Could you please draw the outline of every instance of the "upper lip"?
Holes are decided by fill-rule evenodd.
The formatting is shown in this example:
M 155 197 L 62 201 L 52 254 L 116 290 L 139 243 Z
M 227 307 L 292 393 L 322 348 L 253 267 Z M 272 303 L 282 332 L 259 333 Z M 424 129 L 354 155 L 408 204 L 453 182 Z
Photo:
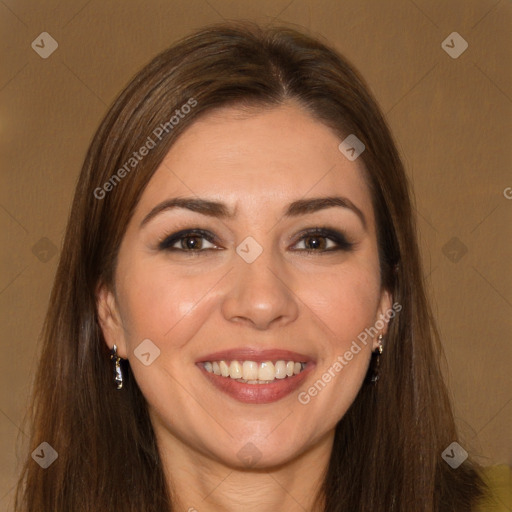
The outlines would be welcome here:
M 314 361 L 313 357 L 303 354 L 288 350 L 278 349 L 270 349 L 264 350 L 248 347 L 241 348 L 235 348 L 208 354 L 199 358 L 196 362 L 216 361 L 227 360 L 240 360 L 244 361 L 247 360 L 256 362 L 269 361 L 275 361 L 280 360 L 300 362 L 307 362 Z

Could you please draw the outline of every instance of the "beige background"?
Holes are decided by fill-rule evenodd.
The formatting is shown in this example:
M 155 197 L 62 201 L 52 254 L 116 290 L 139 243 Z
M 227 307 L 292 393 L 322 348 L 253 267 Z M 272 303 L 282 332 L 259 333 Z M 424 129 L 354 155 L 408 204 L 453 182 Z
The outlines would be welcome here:
M 511 428 L 512 406 L 511 376 L 512 360 L 511 226 L 512 210 L 511 135 L 512 62 L 512 3 L 508 0 L 373 0 L 268 0 L 114 1 L 1 0 L 0 5 L 1 68 L 0 77 L 0 115 L 1 149 L 0 224 L 2 236 L 0 287 L 2 350 L 0 361 L 0 510 L 9 510 L 18 466 L 14 445 L 26 437 L 19 430 L 35 363 L 37 339 L 44 317 L 73 190 L 89 140 L 111 101 L 134 73 L 154 55 L 193 28 L 222 19 L 243 18 L 302 26 L 333 44 L 353 62 L 367 80 L 388 119 L 414 185 L 427 284 L 437 312 L 446 352 L 446 369 L 466 450 L 482 464 L 512 464 Z M 455 30 L 468 42 L 468 49 L 455 60 L 444 51 L 441 44 Z M 41 32 L 48 32 L 60 46 L 45 60 L 30 47 Z

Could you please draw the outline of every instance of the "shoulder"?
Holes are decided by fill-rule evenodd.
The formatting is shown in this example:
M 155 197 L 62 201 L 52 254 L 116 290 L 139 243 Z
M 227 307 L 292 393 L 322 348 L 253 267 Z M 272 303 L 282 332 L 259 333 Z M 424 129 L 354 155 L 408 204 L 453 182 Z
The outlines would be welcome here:
M 480 469 L 482 476 L 489 488 L 489 493 L 479 503 L 474 512 L 508 512 L 512 510 L 512 468 L 503 464 L 504 465 L 491 466 Z

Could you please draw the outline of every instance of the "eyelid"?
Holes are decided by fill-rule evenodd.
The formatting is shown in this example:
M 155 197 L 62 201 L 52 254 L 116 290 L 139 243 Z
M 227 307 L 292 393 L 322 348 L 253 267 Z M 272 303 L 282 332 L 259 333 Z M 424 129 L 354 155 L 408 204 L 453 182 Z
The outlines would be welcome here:
M 167 234 L 160 238 L 157 245 L 157 249 L 163 250 L 187 252 L 197 252 L 195 253 L 204 252 L 207 250 L 212 250 L 212 248 L 205 249 L 198 251 L 191 251 L 193 250 L 186 251 L 182 249 L 176 249 L 171 246 L 185 238 L 195 236 L 202 238 L 215 245 L 218 245 L 218 239 L 214 234 L 206 230 L 199 228 L 189 228 L 187 229 L 183 229 L 173 233 Z
M 214 250 L 220 250 L 218 246 L 221 245 L 217 236 L 209 231 L 201 228 L 188 228 L 169 234 L 164 235 L 158 242 L 157 247 L 160 250 L 185 253 L 189 253 L 197 255 Z M 346 252 L 352 250 L 356 244 L 348 239 L 344 232 L 328 227 L 313 227 L 302 230 L 297 234 L 289 238 L 296 240 L 291 247 L 293 247 L 307 238 L 316 236 L 320 238 L 324 238 L 333 242 L 336 246 L 326 249 L 292 249 L 293 252 L 320 253 L 320 254 L 334 252 L 342 251 Z M 217 247 L 213 248 L 193 249 L 188 250 L 171 246 L 186 238 L 195 236 L 204 239 Z
M 336 248 L 326 249 L 322 251 L 319 250 L 303 249 L 299 252 L 310 252 L 308 253 L 316 252 L 320 253 L 342 251 L 348 251 L 354 248 L 356 244 L 355 242 L 351 242 L 343 231 L 334 229 L 327 227 L 315 227 L 311 228 L 306 228 L 293 237 L 298 239 L 294 244 L 295 245 L 310 236 L 312 237 L 317 236 L 321 238 L 325 238 L 332 241 L 336 244 Z

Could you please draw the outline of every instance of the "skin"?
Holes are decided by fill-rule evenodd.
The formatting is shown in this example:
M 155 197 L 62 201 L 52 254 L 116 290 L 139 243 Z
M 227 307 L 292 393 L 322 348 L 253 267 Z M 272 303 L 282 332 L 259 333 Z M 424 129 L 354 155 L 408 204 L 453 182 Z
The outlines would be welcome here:
M 98 291 L 98 311 L 107 346 L 117 344 L 119 356 L 128 359 L 139 387 L 146 398 L 167 477 L 174 491 L 178 510 L 206 512 L 210 511 L 313 510 L 312 502 L 330 457 L 335 426 L 354 400 L 366 374 L 371 352 L 378 347 L 375 337 L 305 406 L 297 400 L 298 391 L 308 390 L 366 328 L 371 326 L 392 306 L 392 297 L 381 287 L 374 214 L 361 160 L 349 161 L 338 149 L 340 137 L 292 102 L 282 106 L 242 113 L 230 107 L 210 113 L 190 126 L 175 143 L 143 193 L 121 244 L 115 278 L 115 294 L 103 285 Z M 265 349 L 282 348 L 313 356 L 317 365 L 299 390 L 271 404 L 244 404 L 219 391 L 202 374 L 194 362 L 210 352 L 246 346 Z M 233 219 L 212 218 L 183 208 L 162 211 L 140 229 L 143 218 L 160 202 L 178 196 L 194 196 L 223 202 L 238 212 Z M 296 199 L 341 195 L 359 207 L 366 220 L 366 228 L 352 209 L 333 207 L 292 218 L 282 217 L 285 206 Z M 158 250 L 158 242 L 185 228 L 202 228 L 216 235 L 218 242 L 195 239 L 203 248 L 220 247 L 200 254 Z M 311 239 L 300 238 L 303 229 L 326 226 L 344 233 L 355 244 L 351 251 L 321 252 L 323 248 L 335 247 L 337 243 L 321 237 L 315 253 L 307 254 Z M 149 339 L 162 351 L 150 366 L 143 365 L 133 353 L 143 339 Z M 238 245 L 251 235 L 264 250 L 250 265 L 235 252 Z M 250 468 L 236 454 L 249 442 L 257 448 L 259 460 Z M 174 244 L 186 251 L 186 240 Z

